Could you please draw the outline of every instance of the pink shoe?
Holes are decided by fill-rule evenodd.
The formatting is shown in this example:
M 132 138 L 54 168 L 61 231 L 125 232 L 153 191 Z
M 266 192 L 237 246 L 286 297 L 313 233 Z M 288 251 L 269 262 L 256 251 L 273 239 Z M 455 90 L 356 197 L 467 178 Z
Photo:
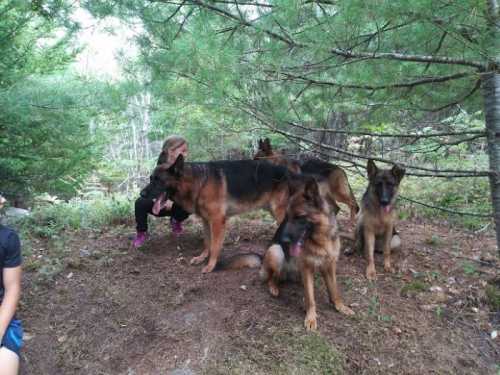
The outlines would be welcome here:
M 182 223 L 173 218 L 171 218 L 170 221 L 171 229 L 173 233 L 177 236 L 181 235 L 183 231 Z
M 144 232 L 138 231 L 136 236 L 134 240 L 133 241 L 133 246 L 136 248 L 138 248 L 142 246 L 146 240 L 147 240 L 148 236 L 147 232 Z

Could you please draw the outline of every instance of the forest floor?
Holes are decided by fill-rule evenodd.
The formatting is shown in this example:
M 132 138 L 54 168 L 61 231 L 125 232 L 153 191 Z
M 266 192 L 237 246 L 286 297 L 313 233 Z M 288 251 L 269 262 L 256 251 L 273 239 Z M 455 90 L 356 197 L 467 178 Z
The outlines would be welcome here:
M 398 226 L 406 249 L 397 256 L 398 273 L 384 274 L 381 254 L 376 257 L 378 280 L 372 284 L 364 278 L 365 261 L 360 255 L 342 256 L 337 269 L 344 301 L 357 313 L 352 318 L 339 314 L 328 301 L 325 287 L 319 277 L 316 284 L 318 319 L 318 333 L 307 333 L 304 328 L 303 291 L 300 284 L 284 284 L 279 298 L 273 298 L 259 279 L 258 270 L 222 271 L 202 275 L 200 266 L 189 266 L 189 259 L 200 252 L 202 244 L 202 229 L 199 221 L 193 218 L 186 223 L 184 233 L 177 239 L 171 234 L 166 219 L 150 219 L 152 237 L 140 251 L 129 247 L 133 223 L 118 224 L 98 232 L 67 232 L 57 239 L 32 241 L 31 255 L 26 257 L 22 301 L 18 315 L 25 323 L 26 339 L 22 362 L 22 374 L 124 374 L 128 375 L 171 374 L 179 375 L 208 374 L 498 374 L 500 367 L 500 340 L 493 332 L 500 329 L 500 310 L 494 308 L 494 294 L 500 290 L 499 264 L 494 249 L 494 238 L 492 232 L 470 233 L 442 224 L 423 222 L 414 219 L 400 222 Z M 276 227 L 269 217 L 258 214 L 231 219 L 222 257 L 242 252 L 263 253 Z M 350 230 L 348 222 L 341 217 L 340 225 Z M 45 263 L 47 257 L 57 258 Z

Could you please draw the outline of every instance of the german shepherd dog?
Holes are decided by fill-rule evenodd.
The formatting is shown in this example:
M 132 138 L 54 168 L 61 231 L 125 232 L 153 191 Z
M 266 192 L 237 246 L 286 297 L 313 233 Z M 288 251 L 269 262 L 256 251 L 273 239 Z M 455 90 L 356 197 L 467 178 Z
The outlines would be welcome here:
M 293 172 L 311 175 L 317 175 L 323 177 L 320 183 L 326 185 L 328 193 L 325 197 L 330 205 L 332 205 L 337 213 L 340 209 L 336 202 L 346 203 L 350 210 L 351 222 L 355 223 L 355 217 L 359 209 L 357 202 L 347 178 L 345 171 L 341 168 L 335 165 L 313 158 L 301 163 L 295 160 L 289 159 L 283 155 L 273 151 L 269 138 L 263 140 L 259 140 L 259 148 L 257 152 L 254 156 L 254 160 L 267 160 L 273 164 L 285 166 Z
M 354 250 L 362 251 L 364 249 L 368 264 L 366 270 L 366 277 L 370 280 L 376 280 L 376 273 L 374 261 L 374 253 L 375 249 L 381 247 L 384 255 L 384 270 L 387 272 L 393 272 L 391 261 L 391 250 L 398 248 L 402 244 L 399 236 L 395 230 L 395 224 L 397 215 L 394 206 L 397 196 L 400 183 L 405 174 L 405 170 L 396 165 L 391 169 L 378 169 L 373 160 L 368 160 L 367 169 L 369 184 L 363 197 L 361 210 L 357 220 Z
M 216 265 L 222 247 L 225 234 L 226 223 L 229 217 L 260 208 L 267 208 L 279 223 L 284 219 L 289 194 L 288 183 L 289 172 L 286 168 L 261 161 L 246 160 L 232 161 L 215 161 L 203 163 L 185 163 L 181 154 L 172 166 L 168 167 L 164 164 L 157 166 L 150 178 L 150 183 L 141 191 L 141 196 L 150 199 L 156 199 L 153 212 L 159 207 L 166 198 L 175 202 L 188 212 L 196 214 L 202 218 L 204 225 L 204 249 L 200 255 L 191 259 L 191 264 L 200 264 L 208 257 L 208 264 L 202 269 L 203 273 L 212 272 Z
M 355 313 L 343 303 L 338 288 L 336 277 L 336 268 L 340 250 L 340 242 L 337 232 L 337 226 L 334 210 L 321 195 L 317 181 L 312 176 L 298 176 L 291 184 L 291 195 L 286 212 L 286 217 L 279 227 L 273 239 L 273 243 L 266 251 L 260 271 L 261 278 L 266 281 L 270 292 L 274 297 L 279 295 L 278 283 L 299 274 L 304 287 L 306 316 L 304 321 L 305 329 L 310 330 L 317 330 L 317 324 L 316 305 L 314 295 L 314 274 L 318 269 L 324 278 L 328 291 L 330 300 L 338 311 L 346 315 L 351 315 Z

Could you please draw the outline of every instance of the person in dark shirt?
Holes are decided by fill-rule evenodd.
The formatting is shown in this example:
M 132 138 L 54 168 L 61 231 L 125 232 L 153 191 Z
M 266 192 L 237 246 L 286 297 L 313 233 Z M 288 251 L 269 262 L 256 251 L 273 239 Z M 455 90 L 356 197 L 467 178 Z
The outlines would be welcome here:
M 22 260 L 21 255 L 21 247 L 19 237 L 15 231 L 7 227 L 0 224 L 0 269 L 1 273 L 0 282 L 0 374 L 4 375 L 13 375 L 18 373 L 19 369 L 19 353 L 22 346 L 22 338 L 23 334 L 21 322 L 16 318 L 15 314 L 20 297 L 21 291 L 21 264 Z M 0 194 L 0 208 L 4 206 L 5 200 Z

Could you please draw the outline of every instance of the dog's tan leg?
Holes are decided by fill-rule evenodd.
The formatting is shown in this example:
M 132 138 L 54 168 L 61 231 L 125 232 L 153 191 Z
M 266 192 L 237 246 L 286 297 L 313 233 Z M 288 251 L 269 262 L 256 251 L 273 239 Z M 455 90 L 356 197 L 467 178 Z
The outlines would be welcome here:
M 384 265 L 384 270 L 393 274 L 394 270 L 391 263 L 391 245 L 393 233 L 393 225 L 391 224 L 386 227 L 386 229 L 384 234 L 383 243 Z
M 301 275 L 304 288 L 304 292 L 306 315 L 304 323 L 306 330 L 317 330 L 317 318 L 315 301 L 314 294 L 314 274 L 313 269 L 305 265 L 301 267 Z
M 338 263 L 334 260 L 324 266 L 321 270 L 321 272 L 328 290 L 330 300 L 334 305 L 337 311 L 343 314 L 348 315 L 354 315 L 354 313 L 349 307 L 345 306 L 342 300 L 338 287 L 336 277 L 336 263 Z
M 278 224 L 280 224 L 284 219 L 286 214 L 286 210 L 288 198 L 288 195 L 286 195 L 282 193 L 280 197 L 280 198 L 273 202 L 271 202 L 270 209 L 272 215 L 275 219 Z
M 350 210 L 350 219 L 352 224 L 355 224 L 356 220 L 356 215 L 358 208 L 358 206 L 354 196 L 352 193 L 347 177 L 343 171 L 337 170 L 332 175 L 330 178 L 330 188 L 333 192 L 334 199 L 338 202 L 342 202 L 348 206 Z
M 204 234 L 204 248 L 202 252 L 199 256 L 193 257 L 190 262 L 190 264 L 199 264 L 203 262 L 208 257 L 209 253 L 211 240 L 210 229 L 208 222 L 205 220 L 203 220 Z
M 375 240 L 375 236 L 374 232 L 365 225 L 363 229 L 364 245 L 365 249 L 365 253 L 368 264 L 366 270 L 366 278 L 372 281 L 376 279 L 376 273 L 374 260 Z
M 210 221 L 210 237 L 211 241 L 210 248 L 209 260 L 207 265 L 202 269 L 202 273 L 207 273 L 212 272 L 216 265 L 223 244 L 225 233 L 225 220 L 224 216 L 219 218 L 215 218 Z

